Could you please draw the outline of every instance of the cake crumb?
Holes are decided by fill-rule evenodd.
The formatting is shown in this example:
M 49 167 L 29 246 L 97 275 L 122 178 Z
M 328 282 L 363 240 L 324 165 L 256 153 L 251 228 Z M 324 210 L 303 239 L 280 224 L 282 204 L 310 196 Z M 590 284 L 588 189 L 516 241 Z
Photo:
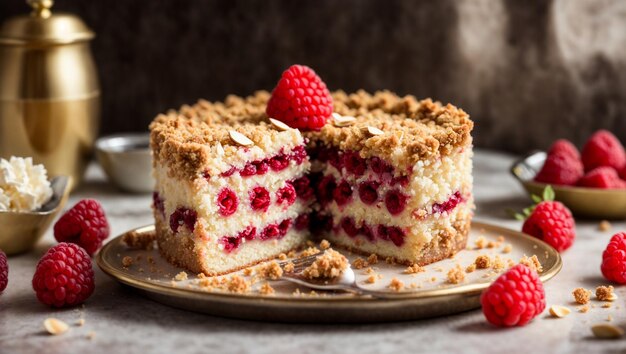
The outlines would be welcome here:
M 330 242 L 328 240 L 324 239 L 320 242 L 319 246 L 321 250 L 325 250 L 329 248 L 330 248 Z
M 475 245 L 477 249 L 482 249 L 486 247 L 487 241 L 485 237 L 483 236 L 481 236 L 477 238 L 475 242 Z
M 263 278 L 268 278 L 272 280 L 276 280 L 280 278 L 283 274 L 283 270 L 280 266 L 277 261 L 272 261 L 265 264 L 259 266 L 255 269 L 257 274 Z
M 537 256 L 535 255 L 528 257 L 525 255 L 520 259 L 519 263 L 524 265 L 537 272 L 537 273 L 541 273 L 543 270 L 543 268 Z
M 248 282 L 243 278 L 237 275 L 234 275 L 229 278 L 227 285 L 227 289 L 231 292 L 241 294 L 248 292 L 250 287 L 250 283 Z
M 616 299 L 613 286 L 609 285 L 610 286 L 598 286 L 595 293 L 598 300 L 603 301 L 612 301 Z
M 495 248 L 500 245 L 497 242 L 493 241 L 488 241 L 487 246 L 486 244 L 486 248 Z
M 608 315 L 607 318 L 607 322 L 612 322 L 613 321 L 613 317 L 610 315 Z
M 373 268 L 369 267 L 365 270 L 365 274 L 374 274 L 375 272 Z
M 500 256 L 496 255 L 492 263 L 492 269 L 497 272 L 500 272 L 504 270 L 505 269 L 505 265 L 504 262 Z
M 474 262 L 476 266 L 477 269 L 486 269 L 491 267 L 492 261 L 490 257 L 486 255 L 479 255 L 475 260 Z
M 582 313 L 587 313 L 589 310 L 590 309 L 588 305 L 586 305 L 578 307 L 578 311 Z
M 182 271 L 181 270 L 174 278 L 174 280 L 179 281 L 183 281 L 188 279 L 188 274 L 186 272 Z
M 505 241 L 505 237 L 503 235 L 499 235 L 497 238 L 497 242 L 499 243 L 503 243 Z
M 288 258 L 286 254 L 285 253 L 281 253 L 278 255 L 278 259 L 280 260 L 284 260 L 283 261 L 287 259 Z
M 462 268 L 458 265 L 454 266 L 456 267 L 450 269 L 447 274 L 447 281 L 452 284 L 457 284 L 465 280 L 465 273 Z
M 613 305 L 610 302 L 606 302 L 602 304 L 601 307 L 604 308 L 609 308 Z
M 369 266 L 369 263 L 362 258 L 359 257 L 352 262 L 352 266 L 356 269 L 362 269 Z
M 367 259 L 368 263 L 372 265 L 378 263 L 378 257 L 377 255 L 372 253 Z
M 582 288 L 576 288 L 572 293 L 576 302 L 580 304 L 588 304 L 590 300 L 591 292 L 592 291 Z
M 295 258 L 297 253 L 295 250 L 292 250 L 288 252 L 287 255 L 288 258 Z
M 122 260 L 122 264 L 124 268 L 128 268 L 132 265 L 134 261 L 132 257 L 128 256 L 125 256 Z
M 135 231 L 130 231 L 123 235 L 122 240 L 128 247 L 133 249 L 150 250 L 154 247 L 154 245 L 156 238 L 156 232 L 148 232 L 142 233 Z
M 250 267 L 246 268 L 242 271 L 243 275 L 248 276 L 252 275 L 253 271 L 254 270 Z
M 317 257 L 313 263 L 302 272 L 303 276 L 309 279 L 324 278 L 332 278 L 340 276 L 347 267 L 348 267 L 349 263 L 346 257 L 331 248 L 326 250 L 323 254 Z
M 373 284 L 377 281 L 377 277 L 374 275 L 370 275 L 366 280 L 365 282 L 369 284 Z
M 511 244 L 507 244 L 503 247 L 502 252 L 506 254 L 511 253 L 513 248 Z
M 404 283 L 398 279 L 394 277 L 395 278 L 392 278 L 388 286 L 388 288 L 398 292 L 404 289 Z
M 317 248 L 312 246 L 301 252 L 299 257 L 302 258 L 314 255 L 321 252 L 320 251 L 318 248 Z
M 425 268 L 416 264 L 412 264 L 411 266 L 407 267 L 404 271 L 405 274 L 414 274 L 418 273 L 425 272 Z
M 611 230 L 612 226 L 610 222 L 607 220 L 603 220 L 599 223 L 598 228 L 598 230 L 604 232 Z
M 392 257 L 386 257 L 385 260 L 386 263 L 391 265 L 395 265 L 396 263 L 395 259 Z
M 476 269 L 476 265 L 477 264 L 474 263 L 470 264 L 470 265 L 466 267 L 465 271 L 467 272 L 465 273 L 471 273 L 475 271 Z
M 275 293 L 275 291 L 272 287 L 268 282 L 265 282 L 261 287 L 259 291 L 262 295 L 270 295 Z
M 288 262 L 283 268 L 284 271 L 288 273 L 290 273 L 294 272 L 295 268 L 295 266 L 293 262 Z

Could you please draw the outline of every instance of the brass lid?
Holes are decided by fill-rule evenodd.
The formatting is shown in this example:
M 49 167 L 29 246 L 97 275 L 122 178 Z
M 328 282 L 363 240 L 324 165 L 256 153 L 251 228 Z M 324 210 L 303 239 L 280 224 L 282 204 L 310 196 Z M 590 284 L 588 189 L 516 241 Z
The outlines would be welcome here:
M 0 44 L 21 45 L 46 45 L 65 44 L 93 39 L 94 34 L 79 17 L 71 14 L 61 13 L 52 14 L 51 9 L 55 1 L 51 0 L 27 0 L 27 2 L 33 9 L 30 15 L 16 16 L 6 21 L 0 28 Z

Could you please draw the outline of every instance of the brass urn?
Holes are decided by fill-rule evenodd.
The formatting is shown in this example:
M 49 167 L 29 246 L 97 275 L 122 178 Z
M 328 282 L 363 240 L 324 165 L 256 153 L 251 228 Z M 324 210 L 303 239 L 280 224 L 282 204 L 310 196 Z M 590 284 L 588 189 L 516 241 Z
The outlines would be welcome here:
M 71 176 L 75 187 L 81 181 L 87 164 L 92 154 L 92 150 L 99 126 L 100 114 L 100 91 L 96 68 L 90 50 L 89 43 L 94 37 L 94 33 L 77 17 L 70 14 L 52 13 L 53 0 L 27 0 L 33 10 L 31 14 L 11 18 L 0 26 L 0 157 L 7 158 L 11 156 L 33 157 L 34 162 L 45 164 L 50 176 L 63 175 Z

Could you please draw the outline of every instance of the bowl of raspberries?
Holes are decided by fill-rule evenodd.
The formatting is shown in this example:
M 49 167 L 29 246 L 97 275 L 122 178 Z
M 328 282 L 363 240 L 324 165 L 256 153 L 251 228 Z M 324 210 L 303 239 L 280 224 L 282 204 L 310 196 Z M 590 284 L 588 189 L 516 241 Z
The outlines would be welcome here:
M 621 142 L 610 132 L 606 130 L 599 130 L 592 135 L 579 151 L 576 146 L 567 140 L 561 139 L 555 141 L 547 152 L 534 152 L 513 164 L 511 172 L 530 194 L 541 195 L 541 191 L 548 185 L 552 186 L 556 195 L 555 199 L 565 204 L 576 216 L 597 219 L 626 219 L 626 152 Z

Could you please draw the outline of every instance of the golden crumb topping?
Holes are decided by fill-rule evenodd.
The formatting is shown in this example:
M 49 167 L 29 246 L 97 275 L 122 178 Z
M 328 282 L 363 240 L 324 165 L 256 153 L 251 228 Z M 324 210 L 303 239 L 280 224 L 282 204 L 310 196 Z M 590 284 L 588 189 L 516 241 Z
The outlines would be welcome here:
M 182 271 L 181 270 L 174 278 L 174 280 L 179 281 L 183 281 L 188 279 L 188 274 L 186 272 Z
M 321 250 L 325 250 L 329 248 L 330 248 L 330 242 L 328 240 L 324 239 L 320 242 L 320 246 L 319 244 Z
M 394 277 L 395 278 L 392 278 L 388 286 L 388 288 L 398 292 L 404 289 L 404 283 L 398 279 Z
M 404 273 L 409 274 L 414 274 L 422 272 L 425 272 L 425 268 L 417 264 L 413 264 L 409 266 L 404 270 Z
M 525 265 L 531 269 L 532 270 L 537 271 L 535 272 L 540 273 L 544 270 L 537 256 L 535 255 L 528 257 L 525 254 L 521 259 L 519 263 Z
M 583 305 L 589 303 L 591 295 L 591 291 L 584 288 L 576 288 L 572 293 L 576 302 Z
M 491 258 L 487 255 L 479 255 L 475 260 L 475 262 L 476 268 L 481 269 L 486 269 L 491 267 L 492 263 L 492 262 Z
M 349 264 L 347 258 L 340 253 L 331 249 L 327 249 L 324 253 L 317 257 L 313 263 L 302 272 L 303 276 L 309 279 L 324 278 L 334 278 L 340 276 Z
M 362 258 L 359 257 L 352 262 L 352 267 L 355 269 L 361 269 L 365 268 L 369 266 L 369 263 Z
M 280 266 L 277 261 L 273 261 L 266 263 L 259 266 L 255 269 L 257 275 L 261 276 L 259 277 L 275 280 L 279 279 L 283 274 L 283 270 Z
M 615 300 L 614 287 L 610 285 L 608 286 L 598 286 L 596 289 L 596 296 L 598 300 L 603 301 L 611 301 Z
M 453 268 L 450 269 L 447 274 L 447 281 L 452 284 L 458 284 L 464 281 L 465 279 L 465 273 L 463 269 L 458 265 Z
M 375 254 L 370 254 L 370 256 L 368 256 L 367 261 L 370 265 L 377 264 L 378 262 L 378 256 Z
M 123 235 L 122 240 L 128 247 L 134 249 L 149 250 L 153 248 L 156 238 L 156 232 L 148 232 L 142 233 L 134 231 L 130 231 Z
M 122 262 L 123 267 L 127 268 L 131 266 L 132 265 L 134 261 L 132 257 L 128 256 L 124 256 L 126 257 L 123 257 Z
M 261 287 L 259 290 L 259 292 L 263 295 L 271 295 L 275 293 L 275 291 L 271 285 L 267 282 L 265 282 Z
M 232 275 L 229 279 L 227 283 L 227 287 L 228 291 L 235 293 L 242 294 L 248 292 L 251 286 L 249 282 L 247 281 L 242 277 L 237 275 Z

